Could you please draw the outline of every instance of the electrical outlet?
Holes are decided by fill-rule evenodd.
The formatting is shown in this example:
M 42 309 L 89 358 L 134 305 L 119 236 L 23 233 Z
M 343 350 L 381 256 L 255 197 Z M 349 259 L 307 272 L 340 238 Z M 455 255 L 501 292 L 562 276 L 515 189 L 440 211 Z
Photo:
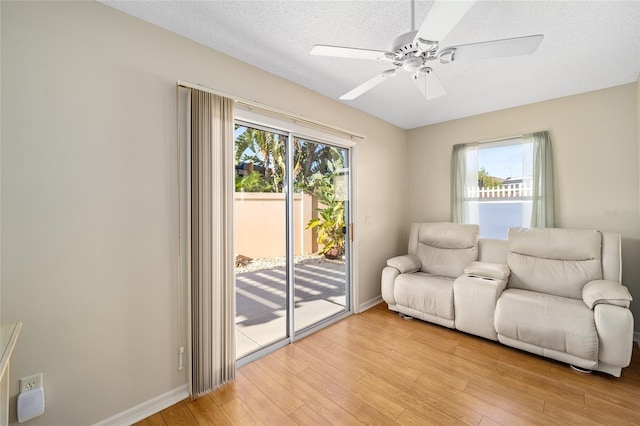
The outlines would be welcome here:
M 178 370 L 183 370 L 184 368 L 184 346 L 180 346 L 178 349 L 179 354 L 178 365 Z
M 33 389 L 40 387 L 43 387 L 43 377 L 42 373 L 41 373 L 27 377 L 19 379 L 20 385 L 20 393 Z

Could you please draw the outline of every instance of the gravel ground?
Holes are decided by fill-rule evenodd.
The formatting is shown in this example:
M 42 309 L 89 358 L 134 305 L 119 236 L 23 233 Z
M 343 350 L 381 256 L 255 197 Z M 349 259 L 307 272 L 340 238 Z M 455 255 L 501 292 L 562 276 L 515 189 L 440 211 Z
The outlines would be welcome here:
M 235 273 L 241 273 L 252 272 L 271 269 L 282 268 L 286 267 L 286 257 L 282 257 L 254 259 L 248 264 L 244 266 L 235 267 Z M 295 262 L 297 265 L 331 263 L 344 264 L 344 260 L 330 260 L 325 258 L 324 255 L 312 254 L 295 256 Z

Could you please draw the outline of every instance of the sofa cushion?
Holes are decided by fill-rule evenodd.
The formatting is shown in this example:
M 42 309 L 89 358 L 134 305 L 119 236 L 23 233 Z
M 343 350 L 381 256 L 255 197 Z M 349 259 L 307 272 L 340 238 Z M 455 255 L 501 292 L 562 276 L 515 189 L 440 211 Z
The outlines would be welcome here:
M 422 223 L 419 228 L 418 235 L 416 253 L 421 262 L 421 272 L 452 278 L 456 278 L 462 275 L 466 266 L 477 259 L 478 253 L 479 226 L 474 225 L 447 223 Z
M 507 263 L 511 270 L 509 288 L 514 288 L 535 291 L 563 297 L 570 297 L 576 299 L 582 299 L 582 288 L 588 282 L 602 278 L 601 261 L 601 235 L 598 231 L 551 228 L 513 228 L 509 231 Z
M 502 294 L 497 303 L 494 323 L 497 333 L 502 336 L 539 347 L 569 354 L 586 360 L 597 361 L 599 342 L 593 312 L 585 305 L 583 301 L 524 290 L 518 289 L 506 289 Z
M 445 277 L 435 276 L 420 272 L 410 274 L 400 274 L 396 279 L 394 293 L 396 304 L 408 307 L 414 310 L 450 320 L 454 320 L 453 291 L 453 280 Z

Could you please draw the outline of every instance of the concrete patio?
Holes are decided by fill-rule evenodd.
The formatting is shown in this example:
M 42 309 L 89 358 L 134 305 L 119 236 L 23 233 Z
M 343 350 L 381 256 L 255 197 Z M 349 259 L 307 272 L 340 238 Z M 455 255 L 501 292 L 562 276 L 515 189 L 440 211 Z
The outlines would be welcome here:
M 286 273 L 284 265 L 269 269 L 251 272 L 243 272 L 236 275 L 236 342 L 237 359 L 245 356 L 259 349 L 284 338 L 286 334 Z M 345 265 L 341 263 L 322 262 L 322 263 L 299 264 L 295 266 L 295 330 L 299 331 L 317 322 L 344 311 L 346 302 L 345 291 Z

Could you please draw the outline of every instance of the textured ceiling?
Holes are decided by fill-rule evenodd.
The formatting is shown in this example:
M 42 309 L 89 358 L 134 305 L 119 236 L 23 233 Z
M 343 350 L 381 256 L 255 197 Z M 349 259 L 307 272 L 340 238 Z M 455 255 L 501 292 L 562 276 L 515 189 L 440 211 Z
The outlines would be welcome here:
M 447 46 L 544 33 L 544 39 L 534 55 L 444 65 L 437 63 L 433 67 L 448 94 L 427 102 L 404 71 L 355 100 L 342 102 L 400 127 L 407 129 L 574 94 L 635 82 L 640 72 L 640 1 L 485 1 L 479 0 L 439 45 Z M 315 43 L 387 50 L 395 37 L 411 30 L 411 1 L 242 1 L 102 1 L 107 5 L 184 36 L 334 99 L 392 66 L 388 63 L 308 55 Z M 420 26 L 434 2 L 417 0 L 415 8 L 416 27 Z

